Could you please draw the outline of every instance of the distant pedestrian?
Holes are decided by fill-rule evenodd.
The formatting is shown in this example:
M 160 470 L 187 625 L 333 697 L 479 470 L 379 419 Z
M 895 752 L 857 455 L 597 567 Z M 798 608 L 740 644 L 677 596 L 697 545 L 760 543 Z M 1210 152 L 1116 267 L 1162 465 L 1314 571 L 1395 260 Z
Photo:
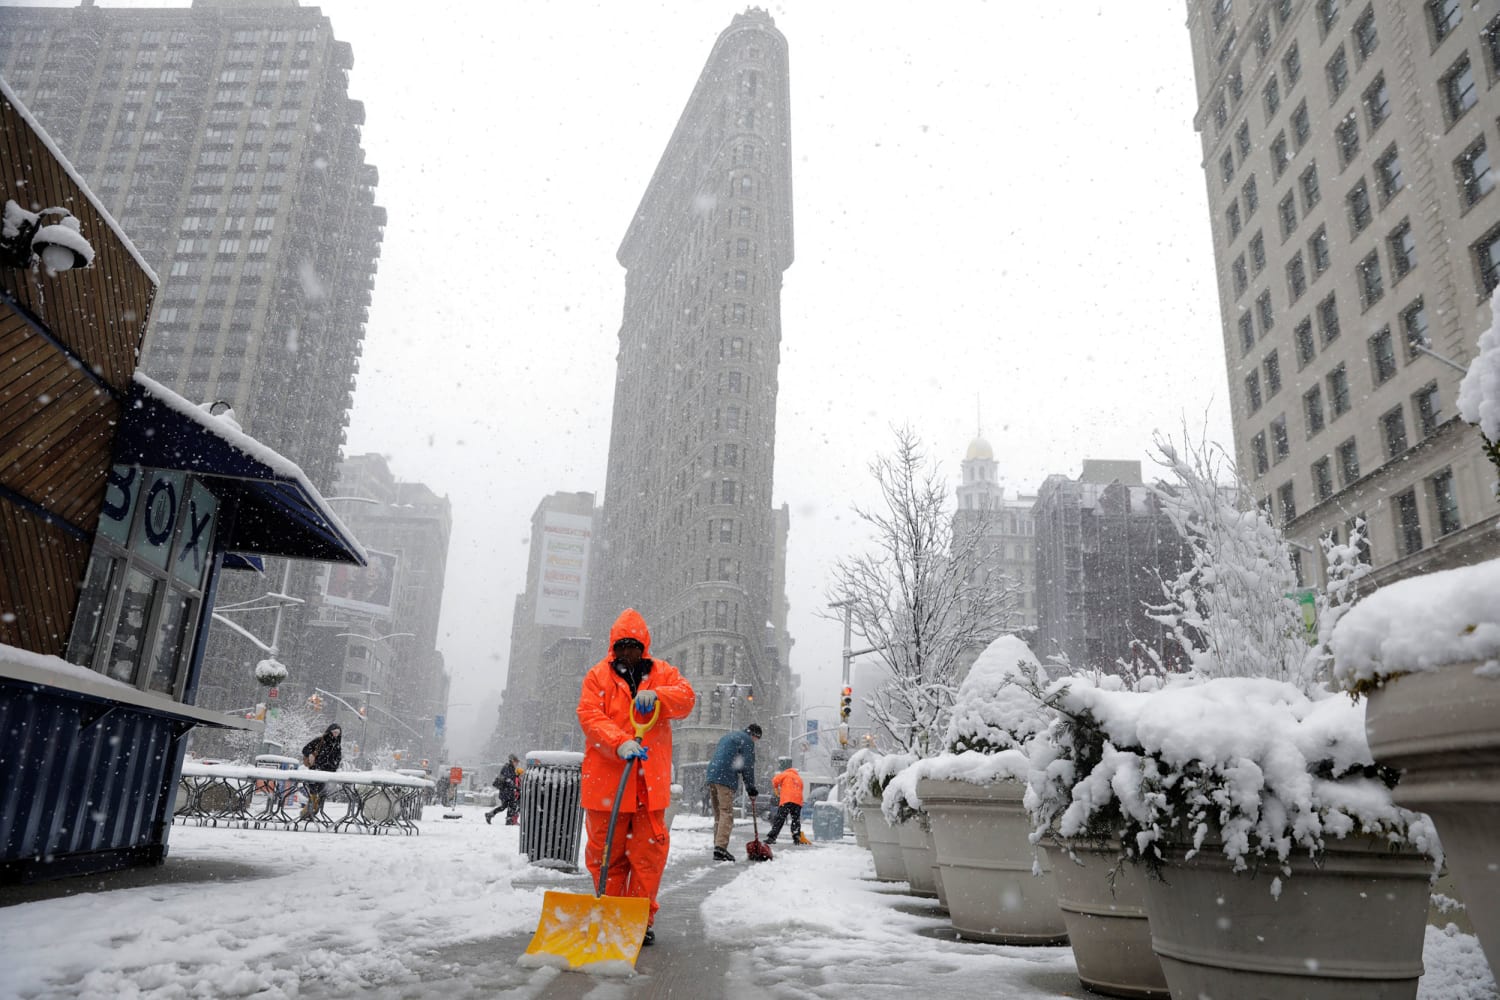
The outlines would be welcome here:
M 751 811 L 755 809 L 758 792 L 754 783 L 755 764 L 754 745 L 764 732 L 758 724 L 752 723 L 744 730 L 728 733 L 719 740 L 706 772 L 714 818 L 714 839 L 713 858 L 717 861 L 736 861 L 727 848 L 733 824 L 733 802 L 739 783 L 743 780 Z
M 789 767 L 773 776 L 772 785 L 777 793 L 779 803 L 775 818 L 764 843 L 774 844 L 785 820 L 790 817 L 792 843 L 797 844 L 806 843 L 802 836 L 800 818 L 803 802 L 803 781 L 798 771 L 793 767 Z
M 507 813 L 506 825 L 517 825 L 518 821 L 520 771 L 518 768 L 519 760 L 517 756 L 511 755 L 494 780 L 493 785 L 498 791 L 497 806 L 485 813 L 486 822 L 491 823 L 494 816 L 503 811 Z
M 671 798 L 672 730 L 669 720 L 685 718 L 693 711 L 696 697 L 690 682 L 670 663 L 650 658 L 650 632 L 643 617 L 631 608 L 622 612 L 610 630 L 610 654 L 589 669 L 582 682 L 576 713 L 585 738 L 581 791 L 587 836 L 585 863 L 599 885 L 612 809 L 618 808 L 618 816 L 609 850 L 609 866 L 603 882 L 605 895 L 643 897 L 650 901 L 648 922 L 642 945 L 653 945 L 658 890 L 669 849 L 669 832 L 663 819 Z M 634 720 L 657 719 L 639 738 L 635 735 Z M 638 761 L 620 793 L 628 761 Z
M 315 770 L 332 772 L 338 769 L 342 761 L 341 726 L 336 723 L 327 727 L 324 734 L 308 742 L 301 750 L 304 765 Z M 325 786 L 323 782 L 308 782 L 309 802 L 304 806 L 299 819 L 309 819 L 316 817 L 322 809 Z

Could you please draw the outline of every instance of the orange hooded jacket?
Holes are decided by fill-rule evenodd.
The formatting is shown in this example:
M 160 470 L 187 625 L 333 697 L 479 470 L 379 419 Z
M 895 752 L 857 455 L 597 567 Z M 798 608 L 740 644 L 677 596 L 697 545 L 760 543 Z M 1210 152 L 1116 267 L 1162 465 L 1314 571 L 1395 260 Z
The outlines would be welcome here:
M 581 786 L 582 806 L 589 810 L 611 810 L 625 763 L 617 754 L 618 747 L 636 736 L 631 720 L 633 699 L 628 682 L 613 671 L 611 655 L 607 655 L 584 674 L 577 710 L 586 743 Z M 695 706 L 695 694 L 689 682 L 670 663 L 655 659 L 642 679 L 638 690 L 655 690 L 661 710 L 654 726 L 641 738 L 649 757 L 635 768 L 624 792 L 622 811 L 633 812 L 641 779 L 645 781 L 644 800 L 649 811 L 665 810 L 669 805 L 672 759 L 672 734 L 669 720 L 686 717 Z M 620 638 L 635 638 L 643 644 L 646 659 L 650 654 L 650 633 L 642 616 L 632 608 L 624 610 L 611 628 L 609 639 L 610 650 Z
M 776 790 L 780 804 L 803 805 L 803 781 L 798 771 L 794 768 L 788 768 L 774 775 L 771 786 Z

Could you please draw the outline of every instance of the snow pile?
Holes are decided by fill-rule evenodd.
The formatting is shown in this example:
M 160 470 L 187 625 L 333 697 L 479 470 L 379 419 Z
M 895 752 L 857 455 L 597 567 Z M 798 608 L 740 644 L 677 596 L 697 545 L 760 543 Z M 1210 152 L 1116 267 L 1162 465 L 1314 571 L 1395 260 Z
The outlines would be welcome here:
M 1435 831 L 1425 816 L 1395 806 L 1386 774 L 1375 766 L 1364 734 L 1364 705 L 1334 694 L 1310 697 L 1292 683 L 1262 678 L 1224 678 L 1201 682 L 1179 677 L 1152 694 L 1103 688 L 1081 677 L 1055 682 L 1051 691 L 1062 717 L 1047 739 L 1032 744 L 1033 767 L 1026 799 L 1038 832 L 1094 840 L 1119 837 L 1126 857 L 1155 865 L 1162 860 L 1164 844 L 1190 843 L 1189 858 L 1212 836 L 1222 842 L 1222 852 L 1239 871 L 1258 858 L 1285 863 L 1297 849 L 1315 856 L 1327 840 L 1368 834 L 1442 858 Z
M 1491 298 L 1492 326 L 1478 338 L 1478 353 L 1460 384 L 1457 400 L 1457 408 L 1462 419 L 1477 426 L 1490 442 L 1500 442 L 1500 288 L 1497 288 Z
M 1358 691 L 1401 673 L 1429 671 L 1448 664 L 1475 662 L 1481 675 L 1500 676 L 1500 559 L 1433 573 L 1389 584 L 1355 604 L 1333 630 L 1330 646 L 1333 654 L 1335 679 L 1345 690 Z
M 907 753 L 895 754 L 884 754 L 874 749 L 862 749 L 851 756 L 845 767 L 845 779 L 852 787 L 856 798 L 868 796 L 880 799 L 892 778 L 903 769 L 917 760 L 916 755 Z

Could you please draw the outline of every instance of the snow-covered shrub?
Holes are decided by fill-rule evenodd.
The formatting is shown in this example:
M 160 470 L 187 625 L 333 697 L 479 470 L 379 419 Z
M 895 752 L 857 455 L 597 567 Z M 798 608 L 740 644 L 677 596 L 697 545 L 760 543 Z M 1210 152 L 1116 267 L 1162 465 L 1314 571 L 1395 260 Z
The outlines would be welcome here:
M 1026 802 L 1038 834 L 1097 840 L 1118 838 L 1124 857 L 1157 868 L 1165 845 L 1187 845 L 1189 858 L 1212 836 L 1237 870 L 1267 863 L 1289 873 L 1287 862 L 1297 850 L 1316 856 L 1327 840 L 1362 835 L 1382 837 L 1394 847 L 1414 847 L 1440 860 L 1437 837 L 1427 817 L 1396 806 L 1389 795 L 1397 774 L 1374 763 L 1364 734 L 1364 706 L 1328 692 L 1312 698 L 1293 683 L 1259 678 L 1221 678 L 1204 681 L 1187 676 L 1170 679 L 1161 690 L 1149 693 L 1107 688 L 1080 677 L 1054 683 L 1052 692 L 1062 717 L 1049 740 L 1035 743 Z
M 284 681 L 288 675 L 288 669 L 284 664 L 273 658 L 259 660 L 254 669 L 254 675 L 257 682 L 263 686 L 270 687 L 275 687 Z
M 1478 427 L 1484 441 L 1486 453 L 1493 464 L 1500 470 L 1500 288 L 1496 288 L 1491 299 L 1492 326 L 1479 337 L 1477 354 L 1460 384 L 1457 400 L 1457 408 L 1462 419 Z M 1500 483 L 1496 484 L 1496 493 L 1500 496 Z
M 891 780 L 898 772 L 916 760 L 916 755 L 907 753 L 897 754 L 888 754 L 872 749 L 861 749 L 852 755 L 846 765 L 844 775 L 844 783 L 851 793 L 848 797 L 850 801 L 857 801 L 858 797 L 869 796 L 880 799 Z

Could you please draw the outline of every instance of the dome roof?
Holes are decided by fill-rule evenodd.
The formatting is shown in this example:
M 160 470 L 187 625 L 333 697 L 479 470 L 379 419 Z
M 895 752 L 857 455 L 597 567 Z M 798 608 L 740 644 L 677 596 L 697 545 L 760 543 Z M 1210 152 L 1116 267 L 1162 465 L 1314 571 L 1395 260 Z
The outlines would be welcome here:
M 994 453 L 989 443 L 983 437 L 976 437 L 970 442 L 964 461 L 977 460 L 994 460 Z

